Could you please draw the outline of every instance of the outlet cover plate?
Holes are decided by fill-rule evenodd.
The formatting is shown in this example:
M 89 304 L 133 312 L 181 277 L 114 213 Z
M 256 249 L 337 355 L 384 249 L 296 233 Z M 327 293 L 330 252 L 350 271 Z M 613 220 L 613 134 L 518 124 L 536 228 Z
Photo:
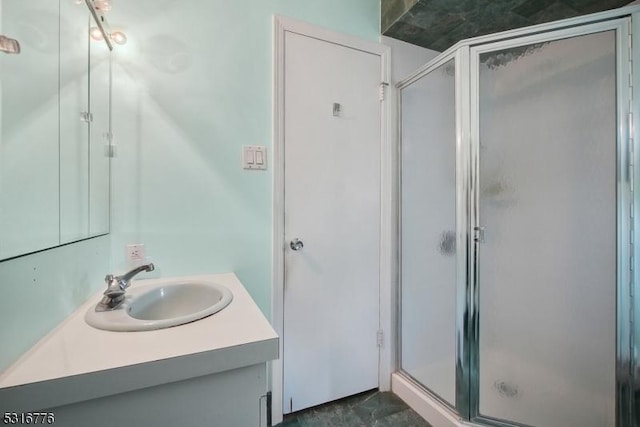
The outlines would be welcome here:
M 144 244 L 130 244 L 126 246 L 126 259 L 130 262 L 137 263 L 146 259 L 146 256 Z

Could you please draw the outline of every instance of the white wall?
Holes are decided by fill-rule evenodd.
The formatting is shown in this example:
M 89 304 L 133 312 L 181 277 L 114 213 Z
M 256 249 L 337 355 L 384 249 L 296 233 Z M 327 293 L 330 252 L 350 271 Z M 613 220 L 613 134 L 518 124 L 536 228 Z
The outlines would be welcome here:
M 386 36 L 381 36 L 380 41 L 391 48 L 391 83 L 394 85 L 401 81 L 422 66 L 437 56 L 440 52 L 428 49 Z

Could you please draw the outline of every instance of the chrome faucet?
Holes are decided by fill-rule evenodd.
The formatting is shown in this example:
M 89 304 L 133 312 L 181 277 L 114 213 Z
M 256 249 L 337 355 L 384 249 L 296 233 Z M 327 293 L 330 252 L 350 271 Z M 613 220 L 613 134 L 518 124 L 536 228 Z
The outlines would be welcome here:
M 104 311 L 115 310 L 124 302 L 126 289 L 130 286 L 133 277 L 142 272 L 149 272 L 155 269 L 153 263 L 142 265 L 120 276 L 116 276 L 109 274 L 104 278 L 108 288 L 103 292 L 104 296 L 96 307 L 96 312 Z

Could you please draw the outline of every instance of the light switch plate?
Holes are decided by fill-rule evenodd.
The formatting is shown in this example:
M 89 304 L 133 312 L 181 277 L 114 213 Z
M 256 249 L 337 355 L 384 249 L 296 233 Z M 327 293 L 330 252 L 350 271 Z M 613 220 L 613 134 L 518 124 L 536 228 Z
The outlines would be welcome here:
M 244 169 L 255 170 L 267 170 L 267 155 L 265 146 L 247 145 L 248 146 L 243 146 L 242 163 Z

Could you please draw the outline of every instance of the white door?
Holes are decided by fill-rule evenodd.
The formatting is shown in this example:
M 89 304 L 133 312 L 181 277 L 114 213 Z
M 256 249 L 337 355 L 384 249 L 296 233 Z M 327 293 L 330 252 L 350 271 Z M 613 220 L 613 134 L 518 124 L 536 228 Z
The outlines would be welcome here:
M 284 151 L 285 267 L 283 359 L 284 379 L 283 412 L 288 413 L 378 387 L 378 351 L 376 338 L 379 322 L 380 169 L 381 117 L 380 85 L 381 81 L 381 56 L 291 32 L 285 32 L 284 81 Z M 290 243 L 296 239 L 302 243 L 292 249 Z

